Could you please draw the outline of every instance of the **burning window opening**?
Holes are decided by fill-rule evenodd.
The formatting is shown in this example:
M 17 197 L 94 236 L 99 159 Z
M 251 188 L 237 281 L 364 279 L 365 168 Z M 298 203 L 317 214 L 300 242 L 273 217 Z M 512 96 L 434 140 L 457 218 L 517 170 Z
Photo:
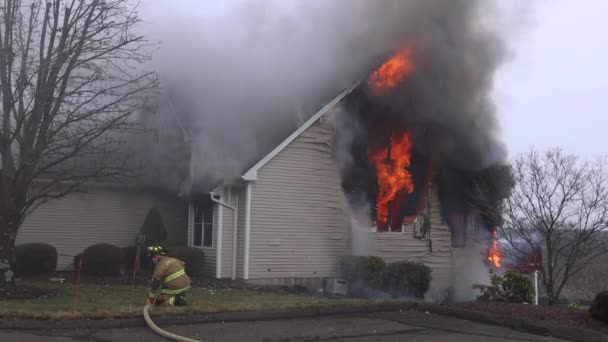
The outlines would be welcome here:
M 502 257 L 500 252 L 499 245 L 497 237 L 497 232 L 495 228 L 492 232 L 492 244 L 490 248 L 488 249 L 487 254 L 487 258 L 492 264 L 495 268 L 499 268 L 501 267 L 501 263 Z
M 410 77 L 414 71 L 414 53 L 427 62 L 430 51 L 408 47 L 399 51 L 368 76 L 366 82 L 349 94 L 343 102 L 345 110 L 340 112 L 344 116 L 340 120 L 353 129 L 346 131 L 340 139 L 347 147 L 343 152 L 347 163 L 342 170 L 342 187 L 354 208 L 365 208 L 369 215 L 373 230 L 377 232 L 395 232 L 412 234 L 415 239 L 428 240 L 431 251 L 429 194 L 434 191 L 439 198 L 441 224 L 446 224 L 450 229 L 452 247 L 463 248 L 470 244 L 483 244 L 482 258 L 496 267 L 502 263 L 497 240 L 488 239 L 496 223 L 485 210 L 493 205 L 495 199 L 494 188 L 488 186 L 490 192 L 481 198 L 472 198 L 477 179 L 487 179 L 493 173 L 478 169 L 474 153 L 468 153 L 466 144 L 454 144 L 455 139 L 460 142 L 457 128 L 443 122 L 434 121 L 432 115 L 426 116 L 424 110 L 442 108 L 430 106 L 428 101 L 434 101 L 421 96 L 417 81 L 423 79 L 432 64 L 425 64 L 417 78 Z M 430 74 L 427 81 L 432 83 L 434 74 Z M 470 215 L 478 218 L 471 222 Z
M 408 169 L 410 165 L 412 144 L 410 138 L 409 132 L 406 130 L 401 133 L 393 133 L 387 146 L 381 147 L 376 149 L 372 148 L 368 148 L 368 160 L 375 166 L 378 189 L 376 204 L 376 221 L 378 231 L 396 231 L 401 230 L 402 221 L 395 218 L 395 212 L 399 211 L 403 197 L 413 193 L 414 189 L 414 183 L 411 174 Z
M 412 54 L 412 48 L 406 48 L 395 54 L 369 77 L 368 82 L 375 94 L 385 94 L 402 82 L 413 69 Z

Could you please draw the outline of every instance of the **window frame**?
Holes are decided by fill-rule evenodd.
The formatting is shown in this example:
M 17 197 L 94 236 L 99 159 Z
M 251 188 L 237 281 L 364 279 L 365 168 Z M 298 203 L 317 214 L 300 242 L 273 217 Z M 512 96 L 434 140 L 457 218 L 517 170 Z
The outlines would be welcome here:
M 193 200 L 192 203 L 193 210 L 192 211 L 193 218 L 192 219 L 192 246 L 199 248 L 215 248 L 214 237 L 214 228 L 215 212 L 213 204 L 209 204 L 199 200 Z M 209 232 L 210 236 L 210 243 L 206 243 L 206 232 Z M 200 233 L 200 243 L 197 238 L 197 233 Z M 207 213 L 205 213 L 205 207 L 209 208 Z M 200 222 L 198 219 L 200 209 Z

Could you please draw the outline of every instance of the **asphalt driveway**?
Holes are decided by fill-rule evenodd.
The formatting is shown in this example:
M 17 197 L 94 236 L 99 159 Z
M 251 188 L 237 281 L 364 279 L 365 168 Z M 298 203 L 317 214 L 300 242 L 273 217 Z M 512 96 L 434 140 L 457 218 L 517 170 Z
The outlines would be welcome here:
M 469 342 L 484 341 L 563 341 L 554 338 L 514 331 L 510 329 L 441 316 L 411 311 L 356 315 L 319 317 L 315 318 L 263 321 L 220 323 L 176 326 L 166 327 L 169 331 L 193 338 L 209 342 L 216 341 L 229 342 L 260 341 L 264 342 L 317 341 L 347 341 L 352 342 L 375 341 L 423 341 L 427 342 L 450 341 L 465 341 Z M 135 341 L 166 341 L 145 328 L 133 328 L 90 331 L 56 331 L 38 332 L 38 336 L 4 332 L 0 332 L 0 341 L 16 341 L 20 342 L 39 341 L 59 341 L 64 340 L 101 342 L 106 341 L 128 342 Z

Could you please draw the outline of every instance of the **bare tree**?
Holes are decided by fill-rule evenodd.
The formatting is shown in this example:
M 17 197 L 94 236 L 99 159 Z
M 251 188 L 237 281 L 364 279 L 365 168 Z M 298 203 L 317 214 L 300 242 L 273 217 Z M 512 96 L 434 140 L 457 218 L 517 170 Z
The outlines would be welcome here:
M 532 251 L 540 245 L 542 252 L 542 261 L 538 261 L 542 283 L 546 291 L 549 304 L 555 303 L 568 281 L 600 256 L 608 252 L 608 241 L 606 232 L 608 216 L 608 176 L 605 159 L 598 159 L 593 162 L 581 162 L 576 156 L 566 154 L 560 149 L 551 149 L 542 153 L 533 150 L 516 158 L 511 164 L 516 184 L 504 205 L 504 224 L 502 228 L 502 235 L 508 242 L 507 246 L 511 253 L 523 260 Z
M 150 47 L 142 36 L 135 33 L 134 28 L 139 21 L 134 6 L 127 0 L 4 0 L 0 6 L 0 142 L 1 165 L 0 184 L 0 288 L 14 284 L 14 246 L 18 230 L 26 216 L 39 205 L 77 190 L 81 182 L 101 177 L 111 177 L 123 174 L 129 169 L 125 159 L 116 157 L 120 140 L 120 131 L 128 127 L 130 115 L 139 108 L 145 95 L 156 88 L 157 80 L 154 73 L 144 71 L 142 65 L 149 57 Z

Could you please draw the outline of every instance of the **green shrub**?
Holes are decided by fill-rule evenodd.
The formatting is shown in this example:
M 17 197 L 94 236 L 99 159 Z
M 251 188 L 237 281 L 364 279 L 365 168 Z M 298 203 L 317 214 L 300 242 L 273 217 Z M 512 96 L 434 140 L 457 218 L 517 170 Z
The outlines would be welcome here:
M 597 294 L 593 301 L 589 311 L 594 318 L 608 323 L 608 289 Z
M 83 262 L 83 267 L 82 272 L 91 275 L 119 275 L 124 262 L 123 251 L 121 248 L 108 244 L 96 244 L 85 249 L 82 254 Z
M 16 262 L 15 266 L 16 274 L 20 276 L 36 275 L 40 275 L 53 273 L 56 269 L 57 263 L 57 251 L 55 247 L 51 245 L 43 243 L 31 243 L 17 246 L 15 251 L 16 255 Z
M 385 284 L 386 288 L 392 295 L 397 297 L 402 296 L 412 296 L 416 298 L 422 298 L 430 286 L 431 278 L 431 269 L 427 266 L 423 264 L 414 262 L 397 262 L 389 265 L 385 277 Z
M 351 286 L 363 286 L 372 289 L 380 289 L 383 287 L 384 277 L 386 270 L 386 265 L 383 259 L 379 257 L 349 256 L 343 258 L 341 261 L 341 266 L 342 276 L 349 282 Z
M 188 275 L 197 276 L 201 276 L 204 272 L 205 260 L 204 252 L 198 248 L 181 246 L 182 247 L 176 247 L 168 248 L 168 256 L 173 257 L 185 262 L 186 266 L 186 271 Z
M 532 300 L 534 292 L 532 282 L 524 274 L 514 271 L 506 271 L 502 276 L 498 275 L 492 271 L 490 271 L 490 285 L 477 284 L 473 285 L 473 289 L 480 290 L 480 294 L 477 299 L 481 301 L 495 301 L 502 302 L 525 303 L 530 303 Z
M 158 209 L 154 208 L 149 211 L 146 217 L 142 227 L 141 231 L 145 236 L 145 244 L 147 245 L 158 244 L 162 242 L 166 241 L 166 235 L 167 235 L 165 227 L 163 223 L 162 217 Z

